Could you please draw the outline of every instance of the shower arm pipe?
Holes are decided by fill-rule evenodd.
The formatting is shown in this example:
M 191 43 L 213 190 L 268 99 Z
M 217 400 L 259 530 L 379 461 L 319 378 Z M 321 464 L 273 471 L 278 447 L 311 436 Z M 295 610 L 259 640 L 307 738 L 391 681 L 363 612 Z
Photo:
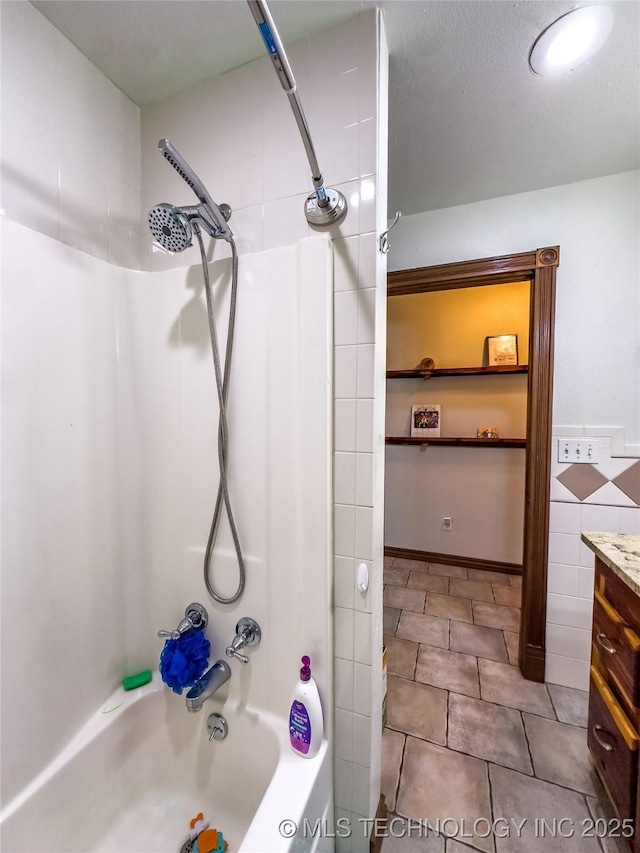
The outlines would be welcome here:
M 347 204 L 342 192 L 329 188 L 325 188 L 324 181 L 301 102 L 297 92 L 297 85 L 283 45 L 267 4 L 266 0 L 247 0 L 281 85 L 287 95 L 294 117 L 300 133 L 310 166 L 314 192 L 305 202 L 305 214 L 311 225 L 324 226 L 336 224 L 343 219 L 347 211 Z

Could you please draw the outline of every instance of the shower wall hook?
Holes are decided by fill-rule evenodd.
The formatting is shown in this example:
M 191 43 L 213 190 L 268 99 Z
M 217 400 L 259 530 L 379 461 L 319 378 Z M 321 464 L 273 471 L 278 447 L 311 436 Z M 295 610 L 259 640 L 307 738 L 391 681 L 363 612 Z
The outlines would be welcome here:
M 388 238 L 388 235 L 391 229 L 397 224 L 400 219 L 402 215 L 401 211 L 397 211 L 394 219 L 390 226 L 379 236 L 379 252 L 386 255 L 388 253 L 390 246 Z

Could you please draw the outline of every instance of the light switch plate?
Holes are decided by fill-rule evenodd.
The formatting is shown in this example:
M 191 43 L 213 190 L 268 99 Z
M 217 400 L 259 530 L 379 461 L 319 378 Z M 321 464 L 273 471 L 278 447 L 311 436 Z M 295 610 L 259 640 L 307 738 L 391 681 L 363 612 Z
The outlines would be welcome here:
M 558 441 L 558 461 L 562 462 L 575 464 L 579 463 L 596 464 L 599 460 L 599 445 L 597 439 L 560 439 Z

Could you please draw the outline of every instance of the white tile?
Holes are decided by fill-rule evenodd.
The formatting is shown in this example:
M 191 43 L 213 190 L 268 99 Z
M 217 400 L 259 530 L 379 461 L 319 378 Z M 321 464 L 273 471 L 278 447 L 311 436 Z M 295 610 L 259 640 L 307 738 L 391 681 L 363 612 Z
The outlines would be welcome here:
M 568 595 L 576 597 L 579 595 L 579 588 L 580 568 L 577 566 L 571 566 L 563 564 L 549 563 L 547 583 L 548 592 L 564 596 Z
M 336 504 L 334 510 L 334 551 L 336 555 L 351 557 L 355 557 L 356 509 L 354 506 L 348 506 Z
M 573 627 L 579 627 L 575 624 L 577 619 L 577 605 L 578 599 L 575 597 L 548 593 L 547 598 L 547 623 L 564 626 Z
M 555 563 L 571 565 L 579 565 L 579 551 L 580 539 L 578 535 L 558 533 L 549 533 L 549 560 Z
M 589 504 L 595 504 L 605 506 L 635 507 L 636 505 L 633 501 L 612 482 L 607 482 L 584 500 L 582 505 Z
M 354 611 L 344 608 L 335 607 L 334 610 L 334 652 L 336 657 L 352 661 L 354 660 Z
M 374 458 L 373 454 L 367 453 L 358 453 L 356 456 L 356 504 L 361 506 L 373 507 L 373 472 Z
M 19 104 L 41 123 L 41 130 L 52 138 L 55 132 L 56 62 L 57 30 L 29 3 L 2 3 L 2 26 L 0 30 L 2 62 L 2 87 L 3 101 L 8 98 Z M 7 131 L 7 127 L 3 125 L 3 133 Z
M 328 185 L 344 194 L 347 204 L 347 214 L 344 220 L 338 225 L 324 230 L 333 239 L 345 238 L 360 234 L 360 218 L 359 214 L 360 200 L 360 181 L 352 181 L 346 183 L 335 185 L 328 182 Z
M 358 70 L 353 68 L 352 51 L 343 57 L 351 67 L 341 70 L 338 66 L 328 70 L 329 66 L 323 61 L 321 70 L 318 70 L 312 81 L 305 87 L 303 101 L 310 128 L 314 138 L 318 138 L 323 131 L 339 129 L 357 123 L 359 115 L 358 106 Z M 331 38 L 324 32 L 323 37 L 323 49 L 314 53 L 313 46 L 310 56 L 311 67 L 321 56 L 324 60 L 325 47 L 331 50 Z M 323 164 L 322 156 L 318 153 L 319 159 L 327 180 L 331 183 L 331 173 Z
M 579 567 L 579 585 L 578 594 L 581 599 L 593 599 L 594 592 L 595 572 L 594 568 L 589 568 Z
M 586 691 L 589 690 L 589 660 L 578 660 L 554 654 L 546 653 L 545 680 L 547 682 Z
M 618 533 L 620 526 L 620 508 L 613 506 L 583 505 L 581 507 L 581 530 L 588 531 L 597 531 Z
M 309 232 L 304 212 L 304 196 L 293 196 L 287 198 L 265 203 L 263 215 L 264 239 L 264 248 L 269 249 L 287 245 L 291 245 L 308 236 Z
M 360 231 L 363 233 L 376 231 L 376 181 L 375 177 L 367 177 L 360 180 L 360 207 L 359 211 L 360 221 Z
M 349 812 L 351 811 L 352 803 L 353 775 L 353 764 L 339 759 L 334 759 L 334 793 L 336 812 L 337 815 L 339 809 Z
M 104 215 L 88 209 L 86 200 L 77 199 L 68 193 L 60 196 L 60 240 L 64 243 L 103 260 L 107 260 L 109 250 L 108 245 L 109 237 L 108 218 L 106 214 L 106 201 Z
M 620 532 L 625 534 L 640 535 L 640 508 L 621 507 L 620 510 Z
M 371 665 L 371 616 L 369 613 L 356 611 L 354 614 L 354 661 L 358 663 L 367 664 Z
M 262 204 L 266 200 L 271 201 L 304 192 L 304 187 L 296 187 L 289 191 L 268 195 L 265 190 L 265 168 L 262 154 L 244 160 L 228 162 L 220 171 L 218 186 L 207 187 L 218 203 L 227 203 L 233 211 Z
M 358 349 L 357 395 L 360 400 L 374 397 L 374 371 L 375 345 L 371 344 L 359 344 Z
M 581 598 L 577 599 L 576 627 L 590 631 L 592 627 L 593 617 L 593 596 L 586 598 Z
M 357 395 L 357 346 L 336 346 L 334 352 L 334 395 L 336 399 L 355 399 Z
M 572 502 L 578 503 L 578 499 L 565 486 L 556 479 L 557 473 L 552 476 L 551 482 L 550 495 L 551 501 Z M 552 474 L 554 465 L 552 461 Z M 564 468 L 568 466 L 560 466 Z
M 107 182 L 108 216 L 130 230 L 140 233 L 141 202 L 140 191 L 130 186 L 120 179 L 110 175 Z
M 371 716 L 371 666 L 356 662 L 354 665 L 354 703 L 353 707 L 355 712 L 361 715 L 367 716 Z
M 356 453 L 335 452 L 334 457 L 334 499 L 337 504 L 346 504 L 355 505 L 356 489 Z
M 359 313 L 358 336 L 358 342 L 362 344 L 373 344 L 375 340 L 375 302 L 376 292 L 374 288 L 368 288 L 359 292 Z
M 334 240 L 334 288 L 336 292 L 341 291 L 358 290 L 359 264 L 359 236 L 353 236 Z
M 594 553 L 584 542 L 580 541 L 579 550 L 579 566 L 587 568 L 593 568 L 595 557 Z
M 356 530 L 355 557 L 359 560 L 372 560 L 373 556 L 373 530 L 372 526 L 373 522 L 373 510 L 369 507 L 358 507 L 356 509 Z
M 261 204 L 233 211 L 230 223 L 239 255 L 256 253 L 263 250 L 263 206 Z M 218 241 L 218 246 L 228 246 L 224 242 Z M 216 251 L 216 258 L 221 257 Z
M 335 706 L 348 711 L 353 711 L 354 689 L 354 663 L 337 657 L 334 661 Z
M 573 534 L 579 534 L 582 529 L 580 521 L 581 517 L 581 509 L 580 505 L 572 503 L 563 503 L 552 501 L 550 505 L 550 524 L 549 528 L 550 532 Z
M 334 404 L 335 419 L 334 440 L 334 449 L 337 451 L 343 451 L 348 452 L 356 450 L 357 408 L 357 404 L 355 400 L 336 400 Z
M 353 809 L 356 814 L 369 817 L 370 779 L 370 774 L 369 769 L 354 763 L 353 768 Z M 360 838 L 362 842 L 366 841 L 366 849 L 368 849 L 368 839 Z
M 570 627 L 551 624 L 547 624 L 546 632 L 547 642 L 547 649 L 549 653 L 562 655 L 566 657 L 572 657 L 577 659 L 586 660 L 590 660 L 591 636 L 590 630 L 582 630 Z
M 355 569 L 355 560 L 351 557 L 336 556 L 334 559 L 334 606 L 354 609 Z
M 370 767 L 371 735 L 371 718 L 353 714 L 353 761 L 357 764 L 366 767 Z
M 334 187 L 341 184 L 357 180 L 359 176 L 359 124 L 352 125 L 317 135 L 317 156 L 322 169 L 326 185 Z
M 108 261 L 117 266 L 140 270 L 141 266 L 141 236 L 136 232 L 131 230 L 112 220 L 108 220 Z
M 355 291 L 341 291 L 334 294 L 334 342 L 336 346 L 345 345 L 354 345 L 358 343 L 358 293 Z
M 363 177 L 377 173 L 377 119 L 371 118 L 359 123 L 359 176 Z
M 310 169 L 303 145 L 298 139 L 293 144 L 266 152 L 263 156 L 263 170 L 264 196 L 265 202 L 294 195 L 309 194 L 313 191 Z
M 339 708 L 334 709 L 334 752 L 335 758 L 347 761 L 353 761 L 353 713 Z
M 376 288 L 376 266 L 378 254 L 378 249 L 377 236 L 375 232 L 370 232 L 361 234 L 359 240 L 359 285 L 360 289 Z
M 373 452 L 373 399 L 357 400 L 357 418 L 356 449 L 359 452 Z

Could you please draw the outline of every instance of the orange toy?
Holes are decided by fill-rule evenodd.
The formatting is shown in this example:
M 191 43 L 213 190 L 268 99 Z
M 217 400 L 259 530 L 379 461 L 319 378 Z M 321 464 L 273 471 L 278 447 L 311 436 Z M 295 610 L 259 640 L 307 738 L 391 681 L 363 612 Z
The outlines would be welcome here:
M 191 840 L 197 839 L 194 848 L 194 853 L 225 853 L 228 849 L 228 843 L 224 839 L 223 834 L 214 828 L 209 828 L 209 822 L 204 820 L 203 814 L 199 813 L 190 823 L 190 831 L 189 836 Z

